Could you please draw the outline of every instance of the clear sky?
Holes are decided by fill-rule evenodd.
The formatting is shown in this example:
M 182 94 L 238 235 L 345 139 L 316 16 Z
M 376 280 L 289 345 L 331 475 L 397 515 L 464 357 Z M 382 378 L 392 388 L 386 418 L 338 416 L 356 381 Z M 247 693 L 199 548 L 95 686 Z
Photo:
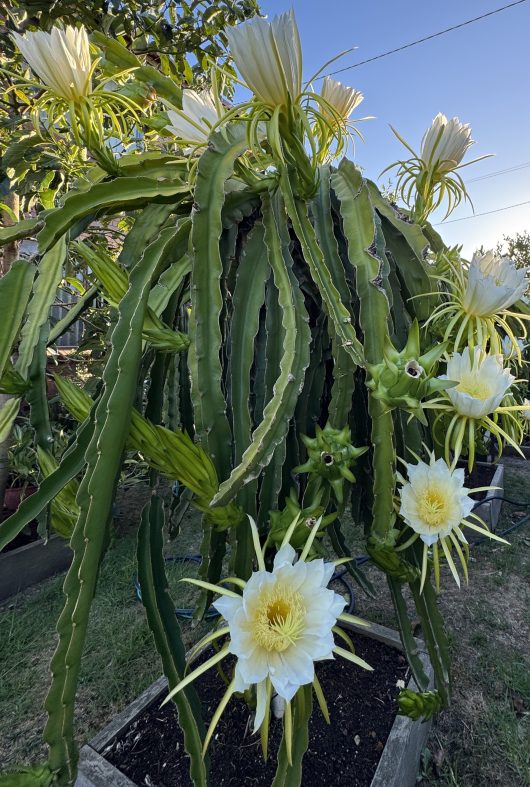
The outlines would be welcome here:
M 383 168 L 403 155 L 404 149 L 392 134 L 388 124 L 393 125 L 414 148 L 418 149 L 423 132 L 438 111 L 471 124 L 476 143 L 467 154 L 470 159 L 489 152 L 497 155 L 463 170 L 475 211 L 479 213 L 530 200 L 530 166 L 514 172 L 474 182 L 470 179 L 530 162 L 530 4 L 529 0 L 520 5 L 407 50 L 345 72 L 335 78 L 362 91 L 366 98 L 354 114 L 376 116 L 376 120 L 361 124 L 365 142 L 357 143 L 355 157 L 369 177 L 376 179 Z M 330 57 L 352 46 L 359 48 L 331 66 L 328 70 L 344 67 L 459 23 L 507 4 L 510 0 L 379 0 L 261 0 L 262 11 L 270 17 L 293 6 L 300 30 L 304 57 L 304 76 L 309 77 Z M 466 256 L 481 244 L 492 247 L 503 235 L 530 229 L 530 208 L 529 204 L 518 208 L 437 227 L 447 244 L 463 243 Z M 449 219 L 472 215 L 472 207 L 468 204 L 460 206 Z

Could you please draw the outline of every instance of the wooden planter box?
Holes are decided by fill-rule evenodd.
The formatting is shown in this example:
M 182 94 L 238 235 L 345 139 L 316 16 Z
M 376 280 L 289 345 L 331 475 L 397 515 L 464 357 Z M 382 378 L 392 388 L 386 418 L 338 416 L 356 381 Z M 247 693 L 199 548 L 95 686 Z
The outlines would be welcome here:
M 67 569 L 72 559 L 72 554 L 67 541 L 53 534 L 45 544 L 43 540 L 33 542 L 11 551 L 0 554 L 0 602 L 39 582 Z
M 503 450 L 503 456 L 508 456 L 518 458 L 524 461 L 530 459 L 530 446 L 526 445 L 520 446 L 522 452 L 524 457 L 512 446 L 506 445 Z
M 167 681 L 164 676 L 154 683 L 110 722 L 103 730 L 81 749 L 76 787 L 139 787 L 103 757 L 102 752 L 134 722 L 150 704 L 157 700 L 161 700 L 167 692 Z M 431 722 L 413 721 L 407 717 L 397 716 L 392 727 L 376 771 L 371 783 L 371 787 L 415 787 L 420 755 L 425 745 Z M 346 628 L 354 632 L 380 641 L 399 650 L 403 649 L 399 636 L 396 632 L 373 623 L 370 630 L 360 626 L 342 624 Z M 432 668 L 422 640 L 417 640 L 419 654 L 430 681 L 429 688 L 434 688 L 434 678 Z M 415 689 L 416 685 L 411 678 L 407 687 Z
M 504 494 L 504 476 L 505 468 L 503 464 L 497 464 L 495 467 L 495 473 L 489 485 L 499 488 L 489 491 L 480 505 L 472 511 L 483 520 L 492 532 L 496 532 L 502 504 L 502 500 L 493 498 L 501 498 Z M 465 534 L 467 539 L 471 542 L 476 540 L 481 536 L 473 531 L 467 530 Z M 476 463 L 481 464 L 490 465 L 486 463 Z

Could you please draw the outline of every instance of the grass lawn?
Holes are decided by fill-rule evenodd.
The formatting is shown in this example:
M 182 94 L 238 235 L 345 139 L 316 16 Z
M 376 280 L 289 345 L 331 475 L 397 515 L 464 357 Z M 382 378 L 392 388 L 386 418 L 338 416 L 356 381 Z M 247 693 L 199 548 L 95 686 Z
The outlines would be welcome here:
M 443 590 L 440 602 L 450 632 L 454 662 L 453 704 L 436 720 L 422 761 L 421 784 L 443 787 L 530 787 L 530 523 L 510 535 L 511 548 L 489 543 L 473 548 L 470 570 L 470 585 L 459 591 L 448 571 L 443 573 Z M 135 573 L 135 529 L 143 492 L 140 488 L 122 501 L 116 536 L 103 565 L 82 666 L 77 712 L 77 727 L 80 743 L 89 738 L 161 673 L 160 663 L 132 584 Z M 46 755 L 40 739 L 45 717 L 42 707 L 49 680 L 48 664 L 55 644 L 54 623 L 62 603 L 60 576 L 20 595 L 0 607 L 0 773 L 11 769 L 15 764 L 42 759 Z M 383 577 L 373 568 L 368 570 L 380 593 L 374 601 L 357 591 L 357 614 L 394 626 L 392 608 Z M 506 496 L 530 502 L 530 463 L 507 459 Z M 181 535 L 170 547 L 170 553 L 196 553 L 200 537 L 198 518 L 193 514 L 185 518 Z M 190 572 L 190 565 L 168 564 L 174 599 L 183 607 L 192 603 L 194 591 L 177 582 L 181 575 Z M 526 512 L 516 507 L 503 505 L 501 528 L 508 527 Z M 185 641 L 189 644 L 205 630 L 182 622 Z
M 160 661 L 147 625 L 143 606 L 137 599 L 133 583 L 136 572 L 136 527 L 130 526 L 139 518 L 143 489 L 136 491 L 119 506 L 121 513 L 117 520 L 117 535 L 105 558 L 91 614 L 91 621 L 81 669 L 77 708 L 77 728 L 80 742 L 87 740 L 162 673 Z M 49 664 L 55 645 L 55 622 L 62 606 L 62 587 L 63 577 L 59 576 L 6 601 L 0 608 L 0 773 L 11 770 L 14 765 L 45 759 L 46 751 L 40 736 L 46 719 L 43 703 L 49 684 Z M 167 571 L 174 597 L 180 606 L 191 606 L 196 592 L 178 581 L 184 574 L 191 575 L 197 570 L 194 565 L 169 562 Z M 200 520 L 193 514 L 185 517 L 177 549 L 185 554 L 196 553 L 200 538 Z M 181 624 L 187 645 L 205 632 L 204 624 L 193 628 L 191 623 L 185 621 Z M 171 554 L 177 554 L 174 541 L 167 550 Z

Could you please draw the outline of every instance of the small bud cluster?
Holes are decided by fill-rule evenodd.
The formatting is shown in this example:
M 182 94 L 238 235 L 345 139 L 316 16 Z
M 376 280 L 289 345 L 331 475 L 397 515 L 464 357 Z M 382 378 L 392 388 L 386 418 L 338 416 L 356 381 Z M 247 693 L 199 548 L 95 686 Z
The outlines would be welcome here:
M 347 426 L 340 430 L 334 429 L 329 423 L 322 429 L 317 425 L 314 438 L 302 435 L 302 440 L 307 449 L 308 457 L 306 462 L 294 469 L 294 472 L 312 474 L 323 481 L 329 483 L 339 504 L 343 499 L 343 480 L 355 482 L 355 477 L 350 468 L 360 456 L 367 451 L 367 447 L 356 448 L 351 442 L 351 432 Z

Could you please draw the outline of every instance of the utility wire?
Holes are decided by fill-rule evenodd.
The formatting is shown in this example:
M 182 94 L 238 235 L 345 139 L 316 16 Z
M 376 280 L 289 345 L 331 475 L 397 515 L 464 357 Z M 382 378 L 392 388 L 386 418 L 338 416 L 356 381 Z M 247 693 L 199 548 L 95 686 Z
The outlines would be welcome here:
M 511 167 L 489 173 L 466 180 L 467 183 L 477 182 L 483 180 L 499 176 L 500 175 L 506 174 L 530 167 L 530 162 L 526 162 Z
M 378 60 L 441 36 L 479 21 L 526 2 L 528 0 L 518 0 L 471 19 L 445 29 L 396 48 L 369 58 L 349 66 L 329 72 L 317 78 L 318 80 L 344 72 Z
M 488 211 L 458 218 L 435 223 L 435 226 L 445 225 L 449 223 L 453 223 L 476 218 L 487 215 L 489 215 L 504 211 L 518 207 L 530 204 L 530 200 L 525 201 L 511 205 Z

